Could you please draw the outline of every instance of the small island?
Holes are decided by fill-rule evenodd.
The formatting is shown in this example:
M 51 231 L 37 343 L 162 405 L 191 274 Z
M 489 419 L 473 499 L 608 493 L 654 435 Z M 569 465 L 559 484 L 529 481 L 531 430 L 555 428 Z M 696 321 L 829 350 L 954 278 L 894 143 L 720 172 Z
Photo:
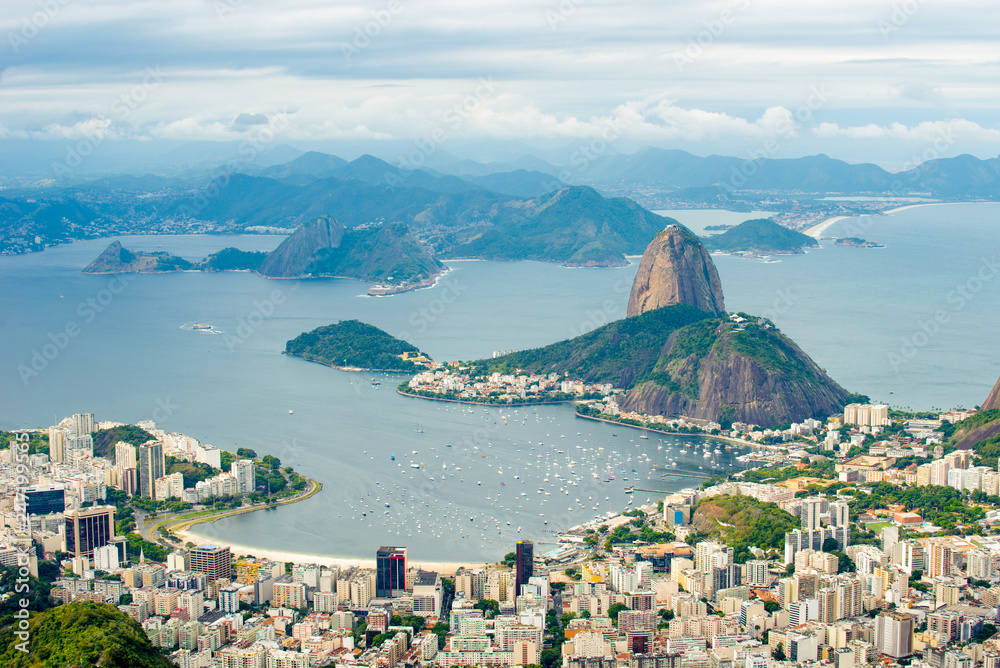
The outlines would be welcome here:
M 851 237 L 846 238 L 839 238 L 834 241 L 834 244 L 840 246 L 845 246 L 869 248 L 884 248 L 884 245 L 866 240 L 861 238 Z
M 317 328 L 300 335 L 286 343 L 284 354 L 300 357 L 306 360 L 349 371 L 375 371 L 414 372 L 437 365 L 427 355 L 408 342 L 396 338 L 375 326 L 355 320 L 348 320 Z
M 704 245 L 710 250 L 751 255 L 778 254 L 802 254 L 804 248 L 818 245 L 817 241 L 811 237 L 782 226 L 770 219 L 756 219 L 746 221 L 718 235 L 703 238 Z

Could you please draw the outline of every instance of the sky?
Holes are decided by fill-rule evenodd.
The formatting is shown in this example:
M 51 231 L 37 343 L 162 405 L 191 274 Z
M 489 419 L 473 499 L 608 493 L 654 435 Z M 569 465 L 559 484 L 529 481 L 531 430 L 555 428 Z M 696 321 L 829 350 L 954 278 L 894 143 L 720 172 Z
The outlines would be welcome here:
M 64 144 L 95 135 L 108 143 L 229 141 L 273 135 L 300 149 L 351 141 L 374 147 L 423 142 L 453 147 L 507 139 L 529 147 L 552 147 L 602 137 L 623 153 L 647 145 L 685 149 L 697 154 L 745 155 L 765 149 L 771 158 L 819 154 L 901 170 L 927 159 L 970 153 L 983 158 L 1000 156 L 1000 55 L 996 33 L 1000 12 L 997 3 L 966 0 L 843 0 L 833 3 L 769 0 L 672 1 L 534 0 L 374 0 L 370 2 L 303 0 L 4 0 L 0 13 L 0 141 Z

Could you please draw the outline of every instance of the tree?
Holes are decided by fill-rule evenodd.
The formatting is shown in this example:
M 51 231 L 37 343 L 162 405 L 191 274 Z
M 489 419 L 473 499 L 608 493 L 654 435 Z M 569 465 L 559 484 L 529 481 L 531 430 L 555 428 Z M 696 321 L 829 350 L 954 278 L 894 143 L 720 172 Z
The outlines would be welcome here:
M 493 618 L 499 611 L 500 605 L 498 601 L 490 599 L 486 599 L 475 604 L 475 608 L 483 611 L 486 618 Z
M 544 668 L 556 668 L 557 663 L 561 663 L 562 658 L 561 655 L 561 651 L 556 649 L 546 649 L 542 651 L 541 658 L 542 664 Z
M 240 458 L 253 460 L 257 459 L 257 454 L 254 450 L 247 448 L 238 448 L 236 454 Z
M 619 613 L 623 610 L 628 609 L 626 605 L 618 603 L 609 606 L 607 613 L 616 626 L 618 621 Z
M 783 646 L 783 643 L 779 643 L 774 651 L 772 655 L 775 660 L 780 661 L 785 661 L 786 657 Z
M 824 540 L 821 548 L 823 552 L 833 552 L 839 550 L 839 545 L 838 541 L 834 538 L 831 537 Z
M 765 611 L 772 614 L 780 610 L 781 608 L 780 604 L 774 601 L 765 601 L 764 603 Z
M 503 558 L 501 563 L 509 567 L 513 567 L 516 561 L 516 552 L 508 552 Z
M 580 613 L 580 618 L 583 619 L 588 619 L 592 616 L 589 610 L 585 610 Z

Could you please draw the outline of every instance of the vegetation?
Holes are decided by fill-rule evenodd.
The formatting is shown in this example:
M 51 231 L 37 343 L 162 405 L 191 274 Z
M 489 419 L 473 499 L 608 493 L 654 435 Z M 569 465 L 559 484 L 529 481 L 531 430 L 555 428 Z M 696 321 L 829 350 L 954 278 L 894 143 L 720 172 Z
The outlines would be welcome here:
M 307 360 L 335 366 L 354 367 L 369 369 L 413 372 L 419 368 L 414 362 L 397 357 L 404 353 L 421 354 L 415 346 L 392 336 L 377 327 L 355 320 L 348 320 L 321 327 L 300 335 L 286 343 L 285 353 L 302 357 Z
M 210 255 L 195 267 L 204 271 L 217 271 L 256 270 L 267 256 L 268 252 L 258 251 L 245 251 L 230 247 Z
M 74 602 L 47 610 L 32 617 L 28 631 L 30 639 L 27 654 L 16 649 L 16 643 L 20 642 L 14 635 L 14 628 L 9 626 L 0 631 L 0 647 L 6 648 L 0 656 L 0 664 L 9 668 L 31 668 L 43 666 L 99 665 L 105 668 L 168 668 L 172 665 L 151 643 L 139 624 L 112 605 L 93 603 Z
M 712 250 L 718 250 L 740 252 L 744 251 L 762 253 L 782 252 L 787 253 L 800 253 L 803 247 L 813 247 L 819 243 L 811 237 L 784 227 L 769 219 L 752 219 L 744 222 L 721 234 L 712 236 L 703 240 L 706 247 Z
M 155 440 L 154 436 L 145 430 L 133 425 L 125 425 L 96 431 L 92 433 L 94 457 L 105 457 L 114 462 L 114 455 L 115 445 L 119 442 L 124 442 L 137 447 L 151 440 Z
M 201 482 L 222 472 L 208 464 L 200 462 L 191 462 L 177 459 L 168 455 L 165 459 L 165 467 L 167 476 L 178 472 L 182 474 L 184 481 L 184 488 L 193 488 L 197 482 Z
M 49 447 L 48 434 L 44 432 L 29 432 L 28 450 L 28 454 L 49 454 Z M 0 446 L 6 448 L 10 441 L 20 440 L 17 437 L 24 432 L 11 432 L 0 430 Z
M 751 497 L 739 495 L 730 496 L 726 495 L 707 498 L 699 502 L 693 511 L 692 524 L 697 530 L 734 548 L 734 558 L 737 563 L 743 563 L 752 557 L 749 548 L 753 546 L 777 549 L 783 546 L 785 533 L 799 527 L 799 520 L 773 503 L 760 502 Z
M 845 491 L 856 498 L 850 503 L 854 512 L 883 508 L 889 505 L 903 505 L 906 510 L 919 512 L 924 519 L 948 532 L 974 523 L 986 515 L 982 507 L 966 503 L 962 493 L 954 488 L 938 486 L 900 487 L 884 482 L 880 482 L 871 487 L 871 494 L 855 489 Z

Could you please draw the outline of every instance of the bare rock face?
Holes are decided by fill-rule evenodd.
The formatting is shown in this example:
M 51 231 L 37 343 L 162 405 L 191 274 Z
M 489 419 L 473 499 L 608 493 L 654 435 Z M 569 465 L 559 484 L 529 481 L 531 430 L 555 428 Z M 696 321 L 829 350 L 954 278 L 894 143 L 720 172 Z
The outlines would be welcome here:
M 676 304 L 687 304 L 709 313 L 720 315 L 725 313 L 723 292 L 718 273 L 709 253 L 695 235 L 681 225 L 670 225 L 656 235 L 645 250 L 631 290 L 627 311 L 627 317 L 636 316 L 655 309 Z
M 998 408 L 1000 408 L 1000 381 L 999 379 L 991 392 L 981 407 L 982 411 Z
M 337 220 L 323 217 L 304 224 L 285 240 L 268 256 L 257 270 L 260 275 L 271 278 L 290 278 L 302 276 L 318 252 L 340 247 L 346 227 Z

